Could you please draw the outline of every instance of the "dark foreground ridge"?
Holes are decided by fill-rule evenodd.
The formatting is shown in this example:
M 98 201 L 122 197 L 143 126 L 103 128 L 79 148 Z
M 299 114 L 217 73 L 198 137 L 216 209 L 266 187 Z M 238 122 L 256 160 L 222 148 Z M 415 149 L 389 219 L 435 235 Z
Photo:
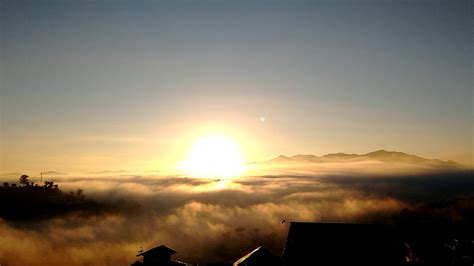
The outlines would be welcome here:
M 39 220 L 74 212 L 98 212 L 102 210 L 103 206 L 93 200 L 87 199 L 82 189 L 78 189 L 74 192 L 66 193 L 60 190 L 58 185 L 51 181 L 46 181 L 41 185 L 30 182 L 27 175 L 22 175 L 19 180 L 19 184 L 11 184 L 4 182 L 0 189 L 0 217 L 6 220 L 16 221 Z
M 472 265 L 473 261 L 473 238 L 472 229 L 465 225 L 428 224 L 407 224 L 393 225 L 371 224 L 355 224 L 291 223 L 285 248 L 282 258 L 286 265 L 309 265 L 313 263 L 320 265 L 431 265 Z

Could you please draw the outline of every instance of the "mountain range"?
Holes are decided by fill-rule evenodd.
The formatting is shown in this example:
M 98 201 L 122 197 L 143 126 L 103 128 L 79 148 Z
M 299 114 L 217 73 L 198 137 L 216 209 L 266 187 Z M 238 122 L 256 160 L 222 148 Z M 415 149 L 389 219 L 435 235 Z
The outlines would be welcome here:
M 342 162 L 354 162 L 370 160 L 391 163 L 420 164 L 441 167 L 463 167 L 463 165 L 453 161 L 445 161 L 437 159 L 429 159 L 401 152 L 395 151 L 380 150 L 364 154 L 357 154 L 337 153 L 327 154 L 322 156 L 310 155 L 303 155 L 301 154 L 293 156 L 286 156 L 282 155 L 265 162 L 267 164 L 294 163 L 319 163 Z

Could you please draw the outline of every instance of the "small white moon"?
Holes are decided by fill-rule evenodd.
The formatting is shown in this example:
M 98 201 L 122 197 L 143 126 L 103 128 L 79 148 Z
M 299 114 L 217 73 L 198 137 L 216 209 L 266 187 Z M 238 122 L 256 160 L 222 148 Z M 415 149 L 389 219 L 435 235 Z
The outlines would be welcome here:
M 263 122 L 265 122 L 265 117 L 260 117 L 260 121 Z

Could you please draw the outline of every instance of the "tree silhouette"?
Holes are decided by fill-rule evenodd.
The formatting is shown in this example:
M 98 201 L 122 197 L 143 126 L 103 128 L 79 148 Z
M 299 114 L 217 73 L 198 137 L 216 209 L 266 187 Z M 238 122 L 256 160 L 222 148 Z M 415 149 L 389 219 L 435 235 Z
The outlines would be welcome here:
M 54 181 L 45 181 L 44 183 L 44 187 L 51 189 L 55 186 L 54 183 Z
M 76 193 L 76 197 L 79 199 L 81 199 L 81 200 L 85 198 L 85 197 L 84 193 L 82 189 L 77 189 Z
M 19 183 L 24 186 L 28 186 L 30 185 L 30 181 L 28 180 L 29 176 L 27 175 L 22 175 L 19 179 Z

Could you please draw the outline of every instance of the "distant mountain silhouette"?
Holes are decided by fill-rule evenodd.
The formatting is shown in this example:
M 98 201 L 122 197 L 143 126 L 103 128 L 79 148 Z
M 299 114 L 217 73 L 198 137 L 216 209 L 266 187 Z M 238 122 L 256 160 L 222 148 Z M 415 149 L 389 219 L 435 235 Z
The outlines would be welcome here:
M 269 162 L 285 162 L 292 161 L 293 159 L 289 157 L 283 155 L 279 155 L 279 156 L 275 158 L 268 161 Z
M 23 174 L 21 173 L 14 172 L 10 173 L 6 173 L 0 174 L 0 177 L 5 178 L 17 178 Z
M 14 172 L 10 173 L 6 173 L 0 174 L 0 177 L 3 178 L 17 178 L 23 174 L 21 173 Z M 56 171 L 44 171 L 46 172 L 42 172 L 43 176 L 61 175 L 67 175 L 67 173 L 64 173 Z M 36 174 L 39 176 L 41 173 Z
M 399 163 L 418 164 L 442 167 L 462 167 L 463 165 L 453 161 L 445 161 L 437 159 L 431 159 L 423 158 L 418 156 L 396 151 L 380 150 L 360 155 L 358 154 L 336 153 L 321 156 L 311 155 L 303 155 L 301 154 L 289 157 L 287 156 L 281 155 L 275 158 L 265 162 L 266 163 L 274 164 L 279 163 L 316 163 L 339 162 L 352 162 L 368 160 L 372 160 L 384 162 Z
M 47 172 L 42 172 L 43 175 L 66 175 L 68 174 L 56 171 L 45 171 Z
M 105 170 L 107 171 L 102 171 L 92 172 L 86 173 L 89 174 L 114 174 L 127 173 L 130 171 L 120 170 Z

